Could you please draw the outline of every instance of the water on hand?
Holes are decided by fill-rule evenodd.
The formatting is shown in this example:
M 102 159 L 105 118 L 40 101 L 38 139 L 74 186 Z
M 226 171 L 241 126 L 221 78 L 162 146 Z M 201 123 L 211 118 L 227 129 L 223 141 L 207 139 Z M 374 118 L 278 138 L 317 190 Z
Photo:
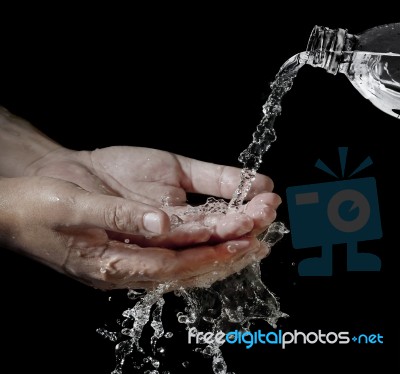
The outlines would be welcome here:
M 255 260 L 252 264 L 222 280 L 211 283 L 204 282 L 195 287 L 175 289 L 174 284 L 170 283 L 161 284 L 155 289 L 144 294 L 130 289 L 127 296 L 135 301 L 135 305 L 123 312 L 122 330 L 118 332 L 110 332 L 104 329 L 97 329 L 98 333 L 114 342 L 118 341 L 115 348 L 116 366 L 112 374 L 122 374 L 125 361 L 134 354 L 139 358 L 135 360 L 135 369 L 142 370 L 149 374 L 170 374 L 163 367 L 159 358 L 164 349 L 159 343 L 160 338 L 172 337 L 172 332 L 165 332 L 162 321 L 162 312 L 165 302 L 163 295 L 173 289 L 176 296 L 183 299 L 186 306 L 182 312 L 177 313 L 178 322 L 184 324 L 188 330 L 194 327 L 198 331 L 216 333 L 220 331 L 225 333 L 232 330 L 249 330 L 253 320 L 264 320 L 275 328 L 279 318 L 287 316 L 280 309 L 277 299 L 268 289 L 262 280 L 259 262 Z M 273 126 L 276 118 L 281 112 L 281 102 L 283 97 L 290 89 L 299 69 L 305 64 L 308 56 L 305 51 L 289 59 L 280 69 L 271 86 L 271 92 L 263 108 L 263 116 L 254 133 L 251 143 L 238 157 L 243 166 L 239 183 L 230 202 L 209 198 L 204 205 L 189 208 L 179 215 L 172 216 L 173 229 L 185 221 L 185 215 L 201 214 L 205 216 L 217 213 L 224 214 L 233 209 L 238 210 L 243 204 L 262 161 L 262 157 L 276 139 L 276 134 Z M 227 374 L 227 367 L 220 345 L 215 341 L 211 344 L 204 344 L 204 348 L 199 348 L 195 350 L 212 359 L 212 369 L 215 374 Z M 271 247 L 288 232 L 283 223 L 275 222 L 258 238 Z M 144 327 L 149 324 L 154 331 L 150 340 L 151 352 L 145 352 L 139 343 Z M 189 363 L 183 360 L 183 367 Z

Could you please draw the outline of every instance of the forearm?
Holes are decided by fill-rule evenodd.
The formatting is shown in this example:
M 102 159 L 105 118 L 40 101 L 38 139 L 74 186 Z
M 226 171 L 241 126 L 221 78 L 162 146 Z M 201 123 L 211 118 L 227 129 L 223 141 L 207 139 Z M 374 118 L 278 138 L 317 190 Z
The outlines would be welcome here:
M 0 176 L 11 177 L 23 176 L 26 168 L 37 160 L 41 158 L 45 155 L 61 147 L 61 146 L 42 133 L 28 122 L 10 113 L 4 108 L 0 107 Z

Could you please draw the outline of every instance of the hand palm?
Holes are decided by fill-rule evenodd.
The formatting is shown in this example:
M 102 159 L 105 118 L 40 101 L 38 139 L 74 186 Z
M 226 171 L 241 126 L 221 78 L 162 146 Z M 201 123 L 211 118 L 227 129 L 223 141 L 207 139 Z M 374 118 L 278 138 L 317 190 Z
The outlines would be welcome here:
M 185 189 L 190 184 L 176 155 L 157 150 L 144 148 L 122 147 L 110 147 L 92 152 L 91 159 L 97 176 L 113 191 L 119 195 L 127 198 L 153 205 L 159 206 L 163 200 L 168 200 L 168 203 L 175 205 L 180 205 L 186 202 L 186 196 Z
M 134 147 L 116 146 L 96 150 L 91 152 L 76 152 L 60 149 L 58 153 L 53 153 L 45 157 L 36 164 L 33 171 L 27 171 L 32 174 L 58 178 L 72 182 L 89 191 L 115 195 L 153 205 L 159 206 L 163 197 L 177 197 L 180 203 L 185 201 L 184 176 L 180 164 L 175 155 L 165 152 L 152 149 Z

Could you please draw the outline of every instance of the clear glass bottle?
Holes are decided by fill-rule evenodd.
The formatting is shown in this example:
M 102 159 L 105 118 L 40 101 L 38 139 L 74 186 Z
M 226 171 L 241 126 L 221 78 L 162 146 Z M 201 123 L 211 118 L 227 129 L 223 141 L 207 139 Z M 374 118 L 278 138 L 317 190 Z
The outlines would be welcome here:
M 306 64 L 323 68 L 331 74 L 344 73 L 352 84 L 362 95 L 385 113 L 400 119 L 400 23 L 394 23 L 371 28 L 357 35 L 350 34 L 344 29 L 330 29 L 326 27 L 315 26 L 310 36 L 307 47 L 308 54 Z

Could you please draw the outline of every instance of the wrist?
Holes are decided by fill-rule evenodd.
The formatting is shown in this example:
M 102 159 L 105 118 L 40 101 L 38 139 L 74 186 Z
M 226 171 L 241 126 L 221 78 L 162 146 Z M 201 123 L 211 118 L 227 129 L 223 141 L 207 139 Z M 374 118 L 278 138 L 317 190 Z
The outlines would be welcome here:
M 15 240 L 17 235 L 16 224 L 18 212 L 16 212 L 16 208 L 10 198 L 14 193 L 18 192 L 15 184 L 13 183 L 18 179 L 0 177 L 0 202 L 1 200 L 0 209 L 0 247 L 5 248 L 14 249 L 15 245 Z
M 45 155 L 63 147 L 52 140 L 42 133 L 28 122 L 10 113 L 6 110 L 0 107 L 0 175 L 7 177 L 17 177 L 25 175 L 25 171 L 29 166 L 45 156 Z

